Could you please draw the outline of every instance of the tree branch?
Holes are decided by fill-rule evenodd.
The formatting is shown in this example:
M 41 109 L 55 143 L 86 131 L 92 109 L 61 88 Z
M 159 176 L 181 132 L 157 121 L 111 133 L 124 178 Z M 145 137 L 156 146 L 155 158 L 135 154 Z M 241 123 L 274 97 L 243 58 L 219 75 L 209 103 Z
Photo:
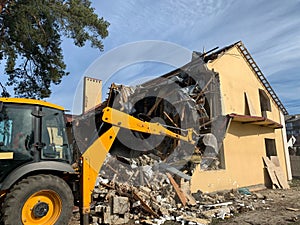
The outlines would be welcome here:
M 41 22 L 39 22 L 41 21 L 37 19 L 35 15 L 30 14 L 35 20 L 38 25 L 44 34 L 46 38 L 46 33 L 42 26 Z

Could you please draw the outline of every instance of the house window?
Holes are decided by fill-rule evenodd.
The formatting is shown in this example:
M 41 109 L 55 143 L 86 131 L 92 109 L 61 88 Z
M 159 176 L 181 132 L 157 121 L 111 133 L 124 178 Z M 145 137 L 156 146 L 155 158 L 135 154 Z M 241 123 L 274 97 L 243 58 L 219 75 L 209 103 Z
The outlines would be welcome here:
M 267 117 L 267 113 L 265 112 L 269 111 L 270 113 L 271 109 L 271 105 L 270 100 L 268 96 L 264 90 L 260 89 L 259 90 L 260 105 L 262 114 L 263 117 Z
M 269 157 L 273 156 L 277 156 L 277 152 L 276 148 L 275 139 L 270 139 L 266 138 L 265 140 L 266 156 Z

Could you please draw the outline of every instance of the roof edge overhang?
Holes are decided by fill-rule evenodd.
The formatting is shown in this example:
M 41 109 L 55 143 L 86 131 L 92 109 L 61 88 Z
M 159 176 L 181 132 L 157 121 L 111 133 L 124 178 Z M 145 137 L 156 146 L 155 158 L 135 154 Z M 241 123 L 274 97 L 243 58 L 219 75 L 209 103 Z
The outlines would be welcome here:
M 275 129 L 279 129 L 283 128 L 283 125 L 272 120 L 267 118 L 258 116 L 242 115 L 241 115 L 233 113 L 227 115 L 231 118 L 232 118 L 233 121 L 239 122 L 243 124 L 248 124 L 255 125 L 272 128 Z
M 211 60 L 213 61 L 222 55 L 230 49 L 234 47 L 236 47 L 238 51 L 239 51 L 246 61 L 263 86 L 268 92 L 270 96 L 275 103 L 285 116 L 289 114 L 287 110 L 277 95 L 264 75 L 252 57 L 248 50 L 245 46 L 242 41 L 238 41 L 234 43 L 219 50 L 208 53 L 210 54 L 205 54 L 203 55 L 203 59 L 206 63 Z

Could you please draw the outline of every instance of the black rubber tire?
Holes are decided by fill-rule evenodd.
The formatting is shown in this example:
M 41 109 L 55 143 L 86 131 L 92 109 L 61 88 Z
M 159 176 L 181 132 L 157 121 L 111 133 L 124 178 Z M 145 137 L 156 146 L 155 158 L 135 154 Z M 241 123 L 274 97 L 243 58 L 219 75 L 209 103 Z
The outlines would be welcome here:
M 61 200 L 62 204 L 62 208 L 59 217 L 55 223 L 57 225 L 67 225 L 72 215 L 73 205 L 74 201 L 72 192 L 70 188 L 66 182 L 62 179 L 56 176 L 52 175 L 40 174 L 42 175 L 37 175 L 28 177 L 22 180 L 15 185 L 14 185 L 5 198 L 2 209 L 3 223 L 5 225 L 23 225 L 22 218 L 22 209 L 27 200 L 34 194 L 41 191 L 45 190 L 49 190 L 57 194 Z M 50 225 L 49 222 L 44 224 Z

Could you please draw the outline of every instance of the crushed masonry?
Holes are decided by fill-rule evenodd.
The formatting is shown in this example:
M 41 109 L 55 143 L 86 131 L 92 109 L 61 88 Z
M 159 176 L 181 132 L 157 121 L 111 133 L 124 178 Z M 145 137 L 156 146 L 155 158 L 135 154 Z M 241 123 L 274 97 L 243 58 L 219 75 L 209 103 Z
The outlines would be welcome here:
M 155 166 L 145 170 L 141 169 L 144 165 L 131 167 L 130 164 L 133 165 L 133 159 L 127 159 L 129 164 L 121 164 L 117 169 L 114 165 L 118 161 L 115 156 L 110 155 L 107 159 L 99 177 L 93 196 L 93 206 L 91 210 L 91 218 L 90 222 L 94 225 L 103 224 L 115 225 L 120 224 L 162 224 L 167 221 L 176 221 L 185 224 L 210 224 L 213 218 L 225 219 L 241 212 L 250 211 L 268 207 L 268 200 L 264 195 L 247 190 L 247 194 L 238 190 L 234 190 L 207 194 L 200 191 L 196 193 L 190 194 L 188 182 L 175 174 L 169 174 L 165 171 L 155 170 Z M 148 155 L 147 157 L 141 156 L 135 159 L 145 163 L 151 161 L 153 166 L 157 161 Z M 177 187 L 180 191 L 181 197 L 186 199 L 185 206 L 178 196 L 176 191 Z M 137 185 L 138 180 L 144 179 L 144 185 Z M 124 176 L 123 182 L 115 182 L 122 180 L 115 177 L 117 176 Z M 73 220 L 72 224 L 79 224 L 79 221 Z M 115 179 L 106 179 L 114 174 Z M 110 167 L 114 168 L 113 172 Z M 140 173 L 144 174 L 141 177 Z
M 195 193 L 190 193 L 190 180 L 196 166 L 200 164 L 201 170 L 215 170 L 222 169 L 224 165 L 224 157 L 222 157 L 223 141 L 230 118 L 221 115 L 221 101 L 219 76 L 216 72 L 208 70 L 203 60 L 194 54 L 194 60 L 182 67 L 155 79 L 134 87 L 112 84 L 105 102 L 73 121 L 73 128 L 76 141 L 74 148 L 80 151 L 85 149 L 96 138 L 108 130 L 109 125 L 104 123 L 101 119 L 103 109 L 108 106 L 147 122 L 159 122 L 172 131 L 179 134 L 186 134 L 188 128 L 193 128 L 195 132 L 196 145 L 191 145 L 166 136 L 152 135 L 121 129 L 101 169 L 93 195 L 93 206 L 91 210 L 91 224 L 162 224 L 166 221 L 175 221 L 184 224 L 209 224 L 213 218 L 225 219 L 240 212 L 264 208 L 268 208 L 266 196 L 255 193 L 245 192 L 245 189 L 207 194 L 203 193 L 199 190 Z M 264 160 L 275 187 L 283 187 L 287 185 L 280 180 L 281 171 L 273 166 L 267 166 L 274 162 Z M 76 224 L 76 218 L 71 224 Z
M 73 124 L 73 128 L 77 146 L 80 151 L 86 149 L 89 144 L 108 129 L 107 124 L 103 124 L 101 117 L 103 109 L 108 106 L 126 113 L 144 121 L 153 122 L 160 122 L 165 127 L 173 132 L 183 135 L 187 134 L 187 128 L 194 128 L 193 137 L 197 143 L 196 146 L 166 136 L 158 135 L 148 135 L 124 129 L 121 129 L 110 151 L 112 155 L 128 158 L 144 155 L 146 156 L 151 153 L 159 157 L 165 164 L 161 163 L 161 168 L 172 174 L 176 173 L 185 179 L 192 174 L 196 164 L 200 164 L 202 170 L 215 170 L 223 168 L 224 164 L 222 155 L 223 149 L 223 141 L 230 118 L 221 114 L 221 99 L 219 77 L 218 73 L 209 70 L 204 62 L 202 58 L 194 56 L 193 60 L 181 68 L 175 70 L 162 76 L 137 86 L 128 86 L 112 84 L 109 91 L 107 99 L 101 105 L 74 120 Z M 147 166 L 142 169 L 147 171 Z M 182 173 L 183 170 L 188 172 Z

